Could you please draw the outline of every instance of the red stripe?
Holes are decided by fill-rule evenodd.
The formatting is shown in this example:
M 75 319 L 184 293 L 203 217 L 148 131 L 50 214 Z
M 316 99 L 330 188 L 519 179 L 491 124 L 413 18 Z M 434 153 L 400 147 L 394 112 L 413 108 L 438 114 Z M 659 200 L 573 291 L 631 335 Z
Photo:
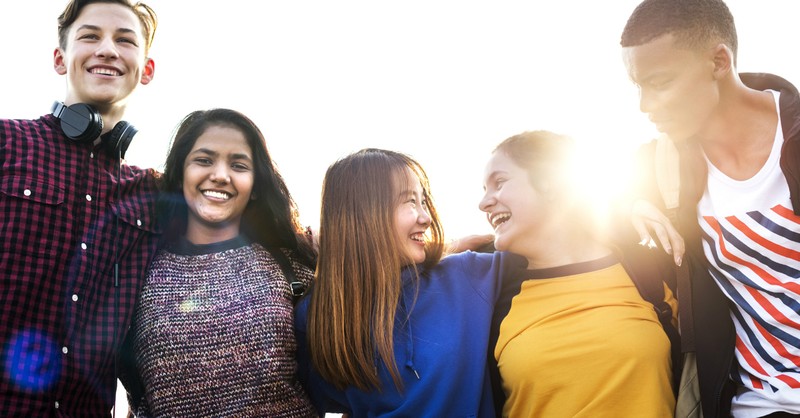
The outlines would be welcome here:
M 763 376 L 767 376 L 767 374 L 761 366 L 757 361 L 753 355 L 747 348 L 737 333 L 736 338 L 736 348 L 739 352 L 741 356 L 752 368 Z M 752 386 L 757 389 L 764 389 L 761 380 L 751 376 L 751 377 Z
M 772 304 L 767 300 L 765 296 L 757 290 L 749 286 L 744 286 L 748 292 L 767 313 L 781 324 L 794 329 L 800 329 L 800 324 L 789 319 Z
M 746 236 L 753 241 L 764 248 L 765 248 L 774 253 L 794 260 L 800 259 L 800 252 L 787 247 L 781 246 L 756 233 L 739 219 L 733 216 L 724 218 L 729 222 Z
M 778 355 L 785 359 L 790 361 L 797 366 L 800 366 L 800 357 L 792 354 L 787 351 L 783 343 L 773 335 L 771 334 L 756 321 L 753 322 L 756 328 L 761 334 L 767 342 L 771 345 Z
M 792 282 L 785 283 L 781 282 L 766 272 L 756 264 L 748 262 L 731 254 L 726 248 L 725 240 L 723 239 L 720 226 L 717 220 L 712 217 L 703 217 L 716 233 L 718 237 L 717 241 L 720 246 L 722 256 L 723 255 L 728 259 L 750 269 L 764 281 L 769 284 L 783 288 L 794 293 L 800 293 L 800 284 Z
M 776 378 L 787 384 L 790 387 L 794 389 L 800 388 L 800 382 L 793 378 L 789 376 L 784 374 L 779 374 L 781 375 L 776 376 Z
M 800 216 L 795 215 L 792 210 L 781 205 L 777 205 L 771 209 L 777 214 L 792 222 L 800 224 Z

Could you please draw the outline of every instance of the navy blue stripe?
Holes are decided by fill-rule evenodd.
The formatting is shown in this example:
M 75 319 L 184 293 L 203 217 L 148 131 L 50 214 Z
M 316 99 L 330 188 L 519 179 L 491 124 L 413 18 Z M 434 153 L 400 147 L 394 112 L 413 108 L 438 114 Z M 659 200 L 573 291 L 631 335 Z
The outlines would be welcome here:
M 785 275 L 796 278 L 800 275 L 800 271 L 786 264 L 774 260 L 768 257 L 766 254 L 751 248 L 740 240 L 733 234 L 723 227 L 720 222 L 720 227 L 724 239 L 733 246 L 749 256 L 757 260 L 762 264 Z M 774 254 L 773 252 L 769 252 L 769 254 Z
M 794 242 L 800 243 L 800 233 L 793 231 L 774 222 L 759 211 L 747 212 L 748 215 L 766 229 L 775 234 L 781 236 Z
M 800 312 L 800 301 L 796 300 L 784 293 L 771 291 L 764 289 L 753 281 L 739 270 L 721 261 L 715 247 L 712 237 L 703 230 L 702 235 L 705 242 L 712 250 L 711 252 L 718 268 L 724 271 L 736 280 L 755 289 L 760 292 L 771 296 L 779 300 L 785 306 L 795 312 Z M 726 279 L 714 277 L 720 285 L 727 283 Z M 723 228 L 723 237 L 733 238 L 731 234 L 727 234 Z

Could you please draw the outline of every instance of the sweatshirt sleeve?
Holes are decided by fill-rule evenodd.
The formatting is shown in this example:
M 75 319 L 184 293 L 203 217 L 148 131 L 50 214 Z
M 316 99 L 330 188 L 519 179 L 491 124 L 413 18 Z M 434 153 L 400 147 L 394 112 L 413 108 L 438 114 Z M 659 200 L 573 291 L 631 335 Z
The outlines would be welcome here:
M 344 391 L 337 389 L 322 378 L 316 371 L 311 362 L 311 354 L 309 350 L 307 336 L 307 314 L 309 302 L 308 296 L 299 301 L 295 310 L 295 334 L 297 342 L 298 379 L 306 390 L 315 408 L 322 417 L 326 412 L 345 413 L 350 414 Z

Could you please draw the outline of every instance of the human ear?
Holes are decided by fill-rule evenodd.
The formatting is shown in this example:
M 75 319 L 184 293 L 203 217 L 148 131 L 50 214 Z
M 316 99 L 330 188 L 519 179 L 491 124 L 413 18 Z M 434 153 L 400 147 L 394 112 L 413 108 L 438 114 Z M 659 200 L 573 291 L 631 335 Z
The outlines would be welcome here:
M 141 84 L 145 85 L 149 83 L 152 79 L 154 75 L 155 69 L 155 65 L 154 61 L 150 58 L 146 58 L 144 64 L 141 80 Z
M 64 61 L 64 56 L 63 51 L 59 48 L 54 49 L 54 70 L 60 75 L 66 75 L 67 71 L 66 65 Z
M 729 47 L 722 42 L 713 48 L 712 53 L 714 68 L 714 77 L 718 79 L 732 71 L 734 67 L 733 58 L 733 54 Z

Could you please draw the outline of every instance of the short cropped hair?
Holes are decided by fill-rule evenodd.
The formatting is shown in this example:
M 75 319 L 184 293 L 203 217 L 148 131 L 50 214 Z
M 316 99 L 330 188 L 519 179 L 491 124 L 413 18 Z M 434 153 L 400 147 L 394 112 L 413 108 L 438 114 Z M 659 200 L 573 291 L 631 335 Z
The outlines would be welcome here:
M 90 4 L 97 3 L 105 3 L 118 4 L 128 8 L 139 18 L 142 26 L 142 34 L 145 41 L 145 55 L 148 54 L 154 38 L 158 22 L 157 16 L 152 8 L 141 2 L 132 3 L 130 0 L 70 0 L 62 13 L 58 18 L 58 31 L 59 45 L 62 49 L 66 49 L 67 39 L 67 35 L 72 24 L 76 21 L 84 7 Z
M 721 0 L 644 0 L 633 11 L 628 20 L 621 36 L 621 47 L 629 47 L 642 45 L 667 34 L 674 34 L 677 43 L 681 46 L 693 48 L 704 46 L 713 41 L 720 41 L 725 44 L 731 49 L 735 64 L 737 53 L 738 43 L 736 30 L 733 17 L 727 5 Z

